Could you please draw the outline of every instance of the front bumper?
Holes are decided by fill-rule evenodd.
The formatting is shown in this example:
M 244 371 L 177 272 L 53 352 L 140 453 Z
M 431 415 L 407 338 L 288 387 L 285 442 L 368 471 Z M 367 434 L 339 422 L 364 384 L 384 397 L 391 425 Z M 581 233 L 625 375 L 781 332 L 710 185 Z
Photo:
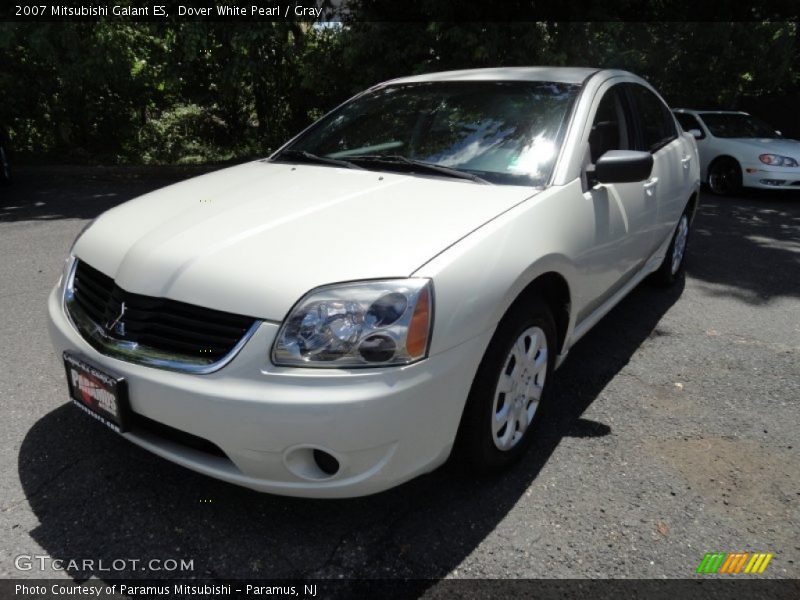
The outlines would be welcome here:
M 198 472 L 259 491 L 306 497 L 353 497 L 379 492 L 436 468 L 449 457 L 468 391 L 491 332 L 413 365 L 381 369 L 332 370 L 280 368 L 269 363 L 268 353 L 279 326 L 265 321 L 229 365 L 216 372 L 204 375 L 172 372 L 122 361 L 99 353 L 81 338 L 64 312 L 60 285 L 49 296 L 49 327 L 52 342 L 60 355 L 65 349 L 127 378 L 131 407 L 135 414 L 208 441 L 220 448 L 224 456 L 205 452 L 144 428 L 135 427 L 121 435 L 151 452 Z M 330 477 L 314 466 L 312 448 L 320 449 L 337 458 L 340 470 Z
M 800 190 L 800 168 L 794 167 L 772 167 L 765 165 L 751 165 L 745 167 L 742 174 L 743 176 L 742 182 L 744 187 L 763 189 L 789 189 Z

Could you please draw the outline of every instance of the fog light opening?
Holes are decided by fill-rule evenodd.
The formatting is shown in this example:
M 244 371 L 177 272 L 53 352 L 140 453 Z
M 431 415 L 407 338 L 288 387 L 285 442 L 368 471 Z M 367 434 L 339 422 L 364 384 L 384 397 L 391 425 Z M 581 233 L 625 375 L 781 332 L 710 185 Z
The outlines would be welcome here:
M 776 186 L 780 186 L 786 183 L 786 180 L 776 179 L 760 179 L 760 183 L 764 184 L 765 185 Z
M 339 471 L 340 465 L 338 460 L 330 454 L 322 450 L 315 448 L 313 451 L 313 458 L 318 468 L 324 473 L 329 476 L 333 476 Z
M 342 465 L 339 459 L 325 449 L 309 445 L 300 445 L 287 450 L 283 458 L 284 464 L 288 471 L 300 478 L 309 481 L 325 481 L 333 478 L 342 472 Z

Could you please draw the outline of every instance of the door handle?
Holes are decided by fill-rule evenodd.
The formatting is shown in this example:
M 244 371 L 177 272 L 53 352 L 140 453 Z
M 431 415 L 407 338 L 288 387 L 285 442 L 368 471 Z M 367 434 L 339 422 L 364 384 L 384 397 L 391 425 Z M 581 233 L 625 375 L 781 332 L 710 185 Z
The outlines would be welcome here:
M 653 177 L 645 183 L 643 187 L 648 196 L 652 196 L 654 192 L 655 187 L 658 182 L 658 177 Z
M 691 161 L 691 155 L 690 155 L 683 157 L 681 160 L 681 164 L 682 164 L 684 168 L 688 168 Z

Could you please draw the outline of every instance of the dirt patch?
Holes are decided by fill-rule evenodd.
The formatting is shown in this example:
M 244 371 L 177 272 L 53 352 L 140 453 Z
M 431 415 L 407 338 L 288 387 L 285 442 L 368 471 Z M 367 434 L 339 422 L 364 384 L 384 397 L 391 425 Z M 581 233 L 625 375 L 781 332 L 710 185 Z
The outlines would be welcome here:
M 800 451 L 793 447 L 775 448 L 751 440 L 719 437 L 706 437 L 698 439 L 683 439 L 655 442 L 653 450 L 684 477 L 693 491 L 703 497 L 708 508 L 717 509 L 730 517 L 733 512 L 746 519 L 762 517 L 775 517 L 797 521 L 800 503 Z

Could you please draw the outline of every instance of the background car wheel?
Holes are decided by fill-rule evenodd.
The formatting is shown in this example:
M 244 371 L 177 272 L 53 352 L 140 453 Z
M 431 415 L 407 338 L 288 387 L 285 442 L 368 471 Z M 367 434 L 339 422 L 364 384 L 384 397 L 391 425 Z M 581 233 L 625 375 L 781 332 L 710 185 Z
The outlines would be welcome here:
M 457 451 L 470 465 L 483 471 L 499 469 L 509 465 L 522 456 L 533 438 L 546 397 L 547 386 L 557 353 L 555 327 L 551 312 L 543 301 L 535 297 L 532 302 L 521 302 L 510 310 L 499 325 L 478 368 L 462 419 L 457 442 Z
M 735 195 L 741 192 L 742 188 L 742 171 L 737 161 L 730 158 L 721 158 L 714 161 L 709 169 L 709 173 L 708 180 L 709 188 L 714 194 L 721 195 Z
M 9 183 L 11 180 L 11 174 L 10 163 L 6 149 L 2 146 L 0 146 L 0 182 L 5 183 Z
M 688 243 L 690 230 L 690 220 L 688 211 L 681 215 L 669 247 L 662 263 L 658 270 L 653 273 L 651 280 L 658 285 L 665 286 L 672 285 L 681 275 L 683 271 L 685 262 L 685 254 Z

